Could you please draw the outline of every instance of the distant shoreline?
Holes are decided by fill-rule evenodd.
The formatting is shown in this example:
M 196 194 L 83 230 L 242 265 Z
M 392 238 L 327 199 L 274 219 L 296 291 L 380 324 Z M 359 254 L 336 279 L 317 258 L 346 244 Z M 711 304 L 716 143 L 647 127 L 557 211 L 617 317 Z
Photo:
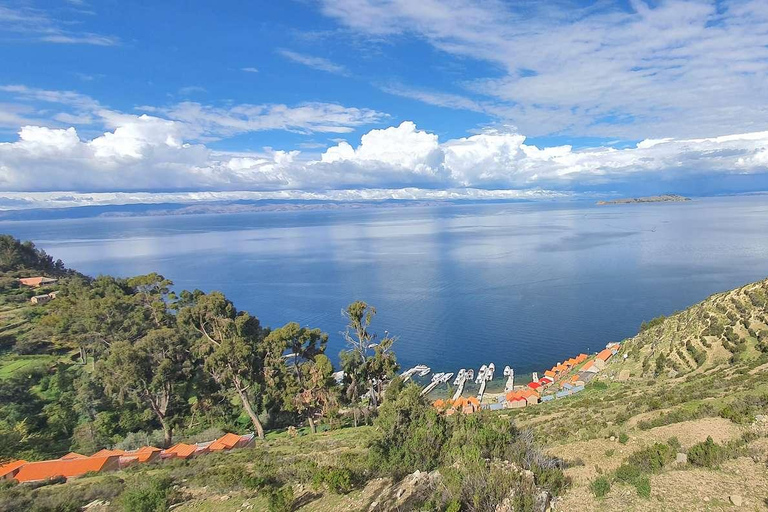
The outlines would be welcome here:
M 671 202 L 684 202 L 691 201 L 690 198 L 674 194 L 666 194 L 664 195 L 652 196 L 633 198 L 627 198 L 604 201 L 598 201 L 596 205 L 609 205 L 632 204 L 648 203 Z

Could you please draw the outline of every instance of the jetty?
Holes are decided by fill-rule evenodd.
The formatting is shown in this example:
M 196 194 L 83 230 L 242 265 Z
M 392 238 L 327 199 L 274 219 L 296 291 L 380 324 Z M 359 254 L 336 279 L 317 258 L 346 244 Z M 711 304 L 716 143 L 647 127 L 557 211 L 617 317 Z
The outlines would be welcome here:
M 454 386 L 457 386 L 456 390 L 452 398 L 454 402 L 463 394 L 464 388 L 467 381 L 472 381 L 474 377 L 474 371 L 471 369 L 467 370 L 463 368 L 460 369 L 454 382 Z
M 447 383 L 454 374 L 452 373 L 444 373 L 440 372 L 433 375 L 432 380 L 427 386 L 425 386 L 421 393 L 422 396 L 426 395 L 429 393 L 439 385 L 445 383 Z
M 482 404 L 482 400 L 486 387 L 487 383 L 493 379 L 493 375 L 495 371 L 495 364 L 491 362 L 488 366 L 484 365 L 480 368 L 476 381 L 476 383 L 480 384 L 480 389 L 477 396 L 478 401 Z
M 505 366 L 503 373 L 503 375 L 507 377 L 507 380 L 505 386 L 505 394 L 510 392 L 514 390 L 514 370 L 509 366 Z
M 418 365 L 405 371 L 399 376 L 402 378 L 403 382 L 407 382 L 413 375 L 417 375 L 422 377 L 425 376 L 431 372 L 431 368 L 425 365 Z

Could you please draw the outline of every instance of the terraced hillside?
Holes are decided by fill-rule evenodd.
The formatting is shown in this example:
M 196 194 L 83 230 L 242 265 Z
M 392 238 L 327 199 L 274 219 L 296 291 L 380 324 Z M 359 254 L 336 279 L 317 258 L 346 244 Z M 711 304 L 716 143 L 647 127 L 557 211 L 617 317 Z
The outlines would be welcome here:
M 566 474 L 572 478 L 572 486 L 556 505 L 556 510 L 766 510 L 768 506 L 768 312 L 768 279 L 713 296 L 667 318 L 653 319 L 638 335 L 623 342 L 619 353 L 582 394 L 515 412 L 518 424 L 533 429 L 538 439 L 547 446 L 550 454 L 567 460 Z

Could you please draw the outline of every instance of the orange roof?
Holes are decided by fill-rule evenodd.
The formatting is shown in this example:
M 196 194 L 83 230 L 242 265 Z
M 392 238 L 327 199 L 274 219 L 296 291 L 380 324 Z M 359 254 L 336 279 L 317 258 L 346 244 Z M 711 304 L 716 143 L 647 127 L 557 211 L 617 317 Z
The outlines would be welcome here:
M 603 361 L 607 361 L 613 355 L 611 350 L 609 349 L 605 349 L 603 350 L 597 354 L 596 358 L 601 360 Z
M 60 458 L 60 460 L 66 460 L 77 459 L 86 458 L 86 456 L 78 453 L 76 452 L 70 452 Z
M 467 400 L 465 397 L 461 396 L 455 400 L 451 405 L 455 408 L 460 408 L 467 404 Z
M 530 389 L 524 389 L 519 392 L 519 395 L 526 399 L 532 396 L 534 396 L 538 397 L 539 395 L 534 390 Z
M 471 396 L 465 401 L 469 404 L 476 405 L 474 406 L 479 406 L 480 404 L 479 400 L 476 397 L 472 396 Z
M 571 383 L 578 381 L 579 379 L 578 375 L 573 375 L 570 380 Z
M 556 375 L 555 371 L 551 370 L 548 370 L 544 372 L 544 375 L 548 377 L 553 377 L 553 379 Z
M 587 354 L 581 353 L 576 358 L 579 363 L 582 362 L 588 358 Z
M 92 455 L 91 457 L 104 457 L 116 455 L 124 455 L 127 453 L 123 450 L 118 450 L 102 449 Z
M 587 364 L 586 362 L 582 368 L 582 370 L 587 370 L 593 366 L 594 362 L 592 361 L 588 361 Z
M 228 433 L 217 440 L 226 446 L 231 448 L 237 445 L 241 438 L 241 436 L 237 434 L 232 433 Z
M 151 461 L 154 458 L 161 453 L 161 449 L 155 447 L 149 446 L 144 446 L 136 450 L 129 452 L 125 452 L 124 457 L 136 458 L 138 462 L 143 463 Z
M 0 466 L 0 479 L 1 479 L 10 474 L 11 474 L 18 469 L 28 463 L 24 460 L 17 460 L 5 464 Z
M 440 399 L 439 399 L 432 403 L 435 408 L 441 409 L 444 408 L 446 404 L 444 400 Z
M 194 454 L 198 446 L 189 444 L 182 443 L 178 443 L 173 446 L 163 451 L 162 455 L 167 458 L 169 457 L 188 458 Z
M 107 456 L 103 457 L 88 457 L 80 459 L 62 460 L 54 460 L 28 463 L 23 465 L 14 478 L 20 482 L 25 482 L 45 480 L 55 477 L 62 476 L 66 478 L 80 476 L 90 472 L 98 472 L 107 470 L 118 469 L 118 456 Z

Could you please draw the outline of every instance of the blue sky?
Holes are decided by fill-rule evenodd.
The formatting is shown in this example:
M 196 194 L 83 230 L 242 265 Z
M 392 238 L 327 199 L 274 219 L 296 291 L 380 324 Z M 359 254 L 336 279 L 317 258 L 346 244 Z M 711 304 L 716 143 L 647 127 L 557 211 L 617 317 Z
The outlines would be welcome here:
M 261 2 L 149 2 L 0 0 L 0 52 L 6 57 L 0 70 L 0 190 L 18 199 L 30 192 L 126 192 L 173 193 L 249 191 L 303 198 L 308 194 L 383 197 L 460 196 L 548 198 L 591 191 L 622 194 L 670 191 L 712 193 L 765 189 L 768 159 L 768 3 L 756 0 L 711 1 L 603 2 L 340 0 Z

